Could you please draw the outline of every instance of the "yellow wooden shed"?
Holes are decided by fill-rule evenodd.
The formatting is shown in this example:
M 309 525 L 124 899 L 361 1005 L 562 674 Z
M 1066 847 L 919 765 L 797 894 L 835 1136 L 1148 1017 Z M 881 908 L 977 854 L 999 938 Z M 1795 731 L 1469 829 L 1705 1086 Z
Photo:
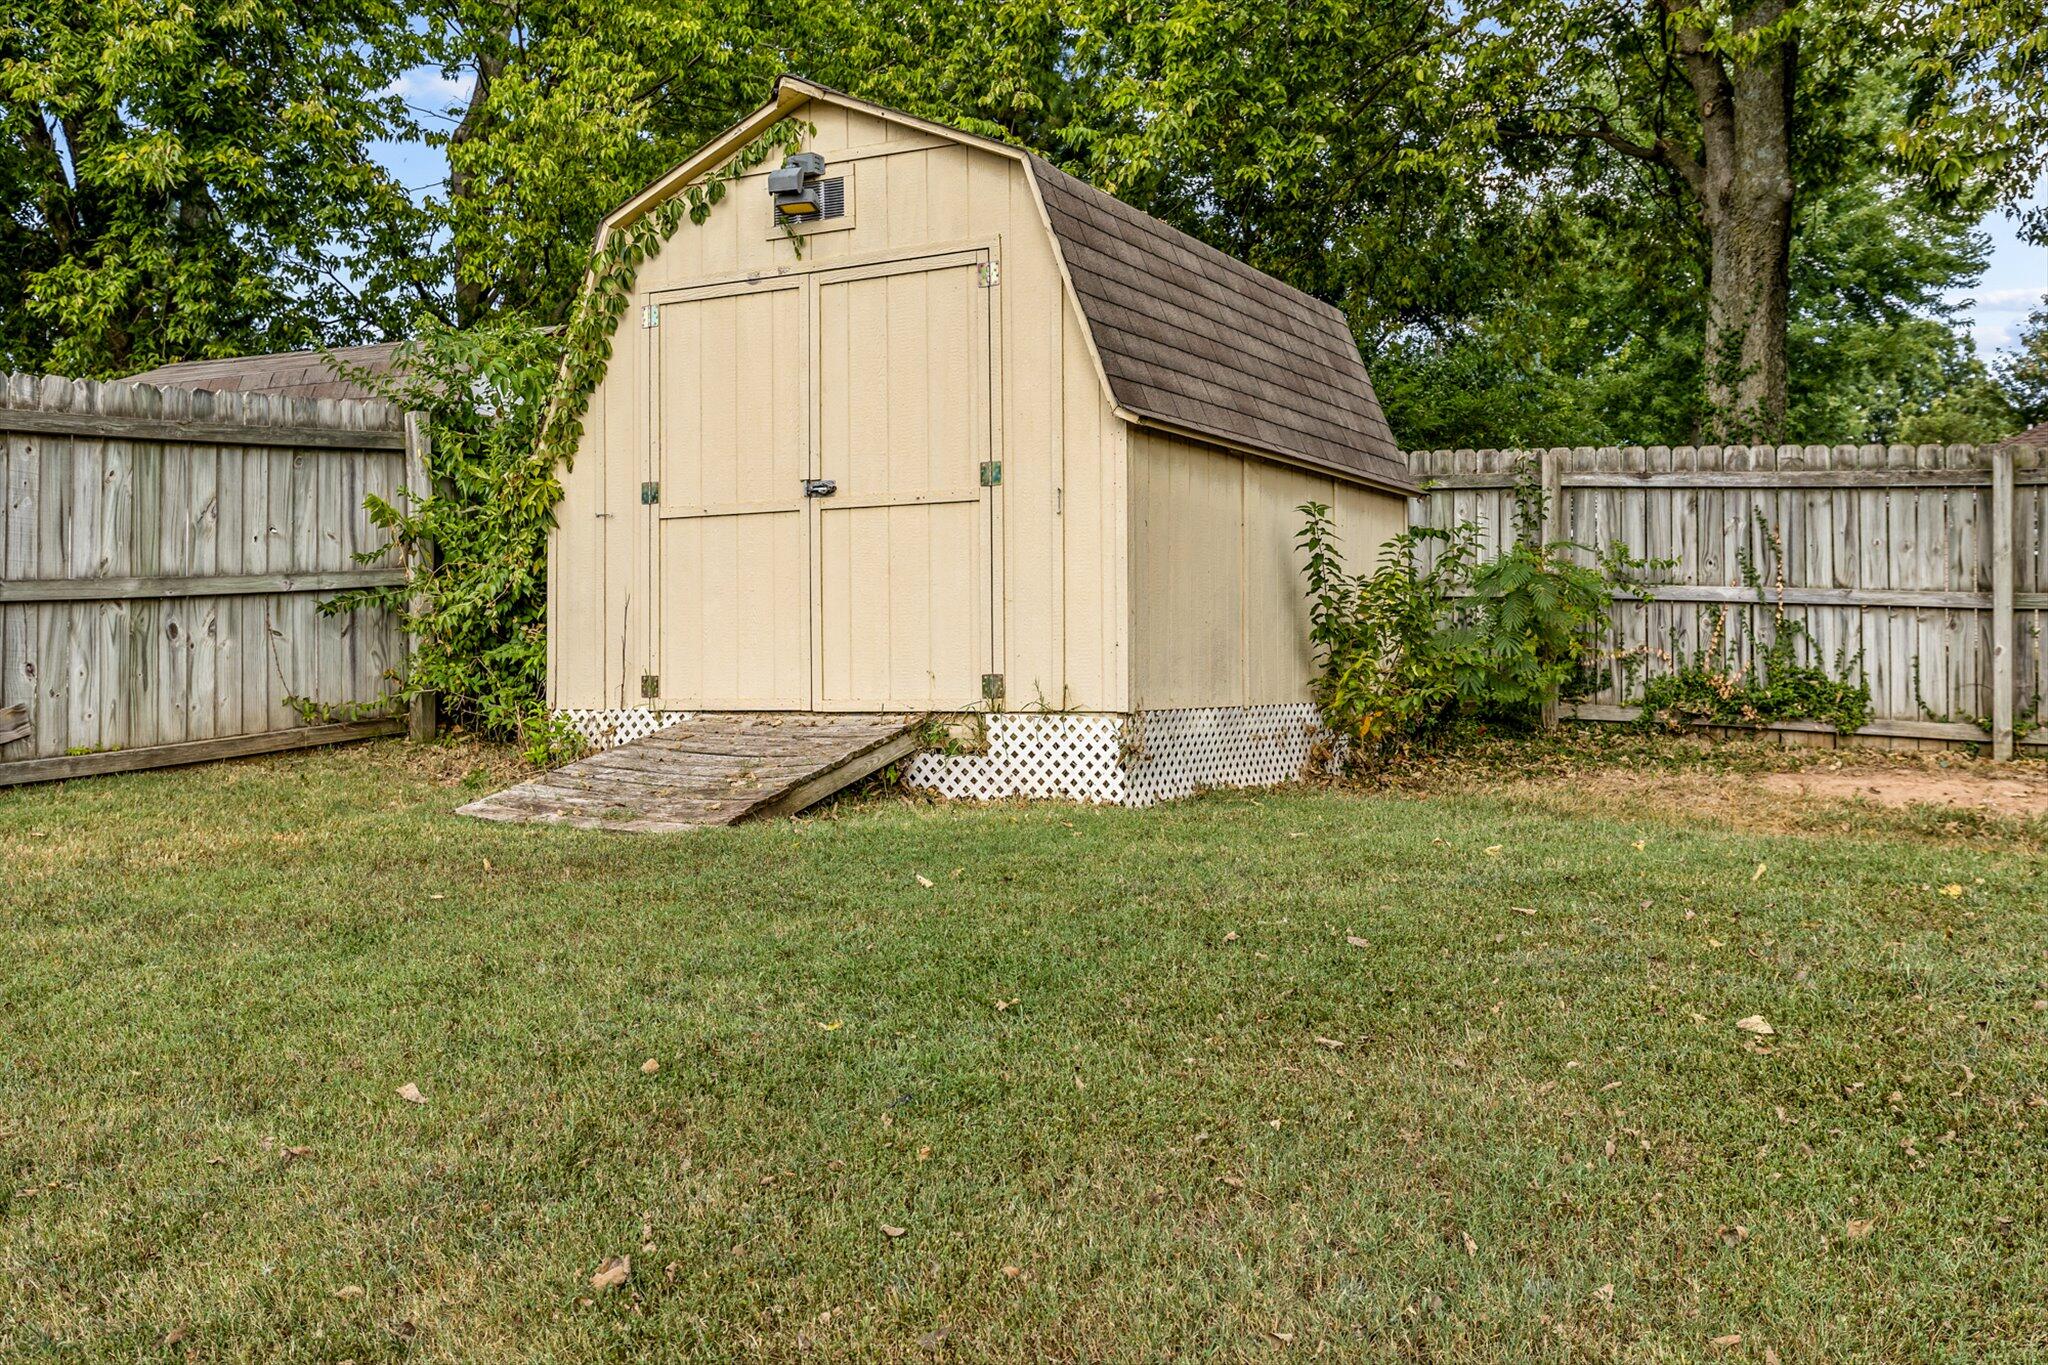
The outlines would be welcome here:
M 1330 503 L 1355 564 L 1408 524 L 1409 478 L 1342 314 L 1019 150 L 785 76 L 768 103 L 607 218 L 610 233 L 719 166 L 781 118 L 811 125 L 801 154 L 736 179 L 702 225 L 685 224 L 640 272 L 565 484 L 548 570 L 550 704 L 598 744 L 637 737 L 678 714 L 706 711 L 984 712 L 983 752 L 918 758 L 911 779 L 959 795 L 1044 794 L 1141 803 L 1201 786 L 1287 778 L 1299 770 L 1313 727 L 1306 608 L 1295 538 L 1304 501 Z

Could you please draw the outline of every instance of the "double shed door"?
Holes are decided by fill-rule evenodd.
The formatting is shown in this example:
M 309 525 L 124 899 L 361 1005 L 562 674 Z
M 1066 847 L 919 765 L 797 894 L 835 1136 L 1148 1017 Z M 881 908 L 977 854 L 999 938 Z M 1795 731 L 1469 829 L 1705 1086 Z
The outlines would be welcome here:
M 995 457 L 990 292 L 982 283 L 989 253 L 976 251 L 694 291 L 660 301 L 653 402 L 653 657 L 658 706 L 679 709 L 906 711 L 974 707 L 994 663 L 993 491 L 981 471 Z

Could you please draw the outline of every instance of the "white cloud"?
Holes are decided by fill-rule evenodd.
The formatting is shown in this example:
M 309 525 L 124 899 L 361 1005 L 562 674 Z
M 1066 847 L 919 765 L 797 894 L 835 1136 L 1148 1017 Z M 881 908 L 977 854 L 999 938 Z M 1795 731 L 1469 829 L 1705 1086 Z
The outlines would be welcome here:
M 453 75 L 445 74 L 439 67 L 421 66 L 406 71 L 382 93 L 397 95 L 420 111 L 442 112 L 467 103 L 474 80 L 472 72 L 458 72 Z
M 1951 292 L 1946 297 L 1946 302 L 1967 307 L 1958 322 L 1973 336 L 1981 354 L 2017 344 L 2021 328 L 2030 313 L 2043 305 L 2048 288 L 1999 288 Z

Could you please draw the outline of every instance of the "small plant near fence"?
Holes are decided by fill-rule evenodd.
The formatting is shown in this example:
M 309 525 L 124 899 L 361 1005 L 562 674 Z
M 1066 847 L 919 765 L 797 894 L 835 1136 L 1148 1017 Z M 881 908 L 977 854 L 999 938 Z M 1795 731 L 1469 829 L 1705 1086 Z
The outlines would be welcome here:
M 1862 654 L 1839 653 L 1831 670 L 1815 659 L 1820 647 L 1802 622 L 1787 614 L 1783 600 L 1785 580 L 1783 539 L 1758 511 L 1753 514 L 1757 540 L 1769 557 L 1769 579 L 1748 544 L 1737 552 L 1742 582 L 1769 611 L 1760 630 L 1757 610 L 1745 611 L 1738 627 L 1731 628 L 1725 607 L 1714 604 L 1701 615 L 1706 637 L 1697 653 L 1689 656 L 1674 634 L 1670 648 L 1671 670 L 1643 682 L 1638 724 L 1676 729 L 1695 724 L 1749 726 L 1788 721 L 1817 721 L 1848 734 L 1870 723 L 1872 699 L 1868 681 L 1862 677 Z
M 1532 726 L 1547 706 L 1583 683 L 1612 629 L 1609 609 L 1617 591 L 1644 593 L 1647 565 L 1617 543 L 1604 552 L 1539 535 L 1546 508 L 1533 481 L 1517 491 L 1518 540 L 1493 558 L 1484 557 L 1477 525 L 1411 529 L 1387 542 L 1372 573 L 1353 575 L 1346 570 L 1328 506 L 1310 502 L 1299 509 L 1306 519 L 1297 541 L 1303 552 L 1313 643 L 1319 668 L 1312 694 L 1349 768 L 1369 767 L 1444 738 L 1466 723 Z M 1589 565 L 1573 557 L 1578 550 L 1593 555 Z

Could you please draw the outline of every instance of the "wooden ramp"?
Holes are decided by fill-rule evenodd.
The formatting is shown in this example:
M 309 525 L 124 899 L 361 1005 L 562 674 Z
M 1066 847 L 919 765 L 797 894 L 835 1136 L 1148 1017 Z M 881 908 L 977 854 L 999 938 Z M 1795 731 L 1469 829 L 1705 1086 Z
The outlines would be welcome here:
M 789 816 L 915 751 L 922 717 L 903 715 L 776 713 L 700 713 L 644 738 L 584 758 L 461 808 L 461 813 L 489 820 L 646 832 L 673 832 L 728 825 L 744 819 Z

